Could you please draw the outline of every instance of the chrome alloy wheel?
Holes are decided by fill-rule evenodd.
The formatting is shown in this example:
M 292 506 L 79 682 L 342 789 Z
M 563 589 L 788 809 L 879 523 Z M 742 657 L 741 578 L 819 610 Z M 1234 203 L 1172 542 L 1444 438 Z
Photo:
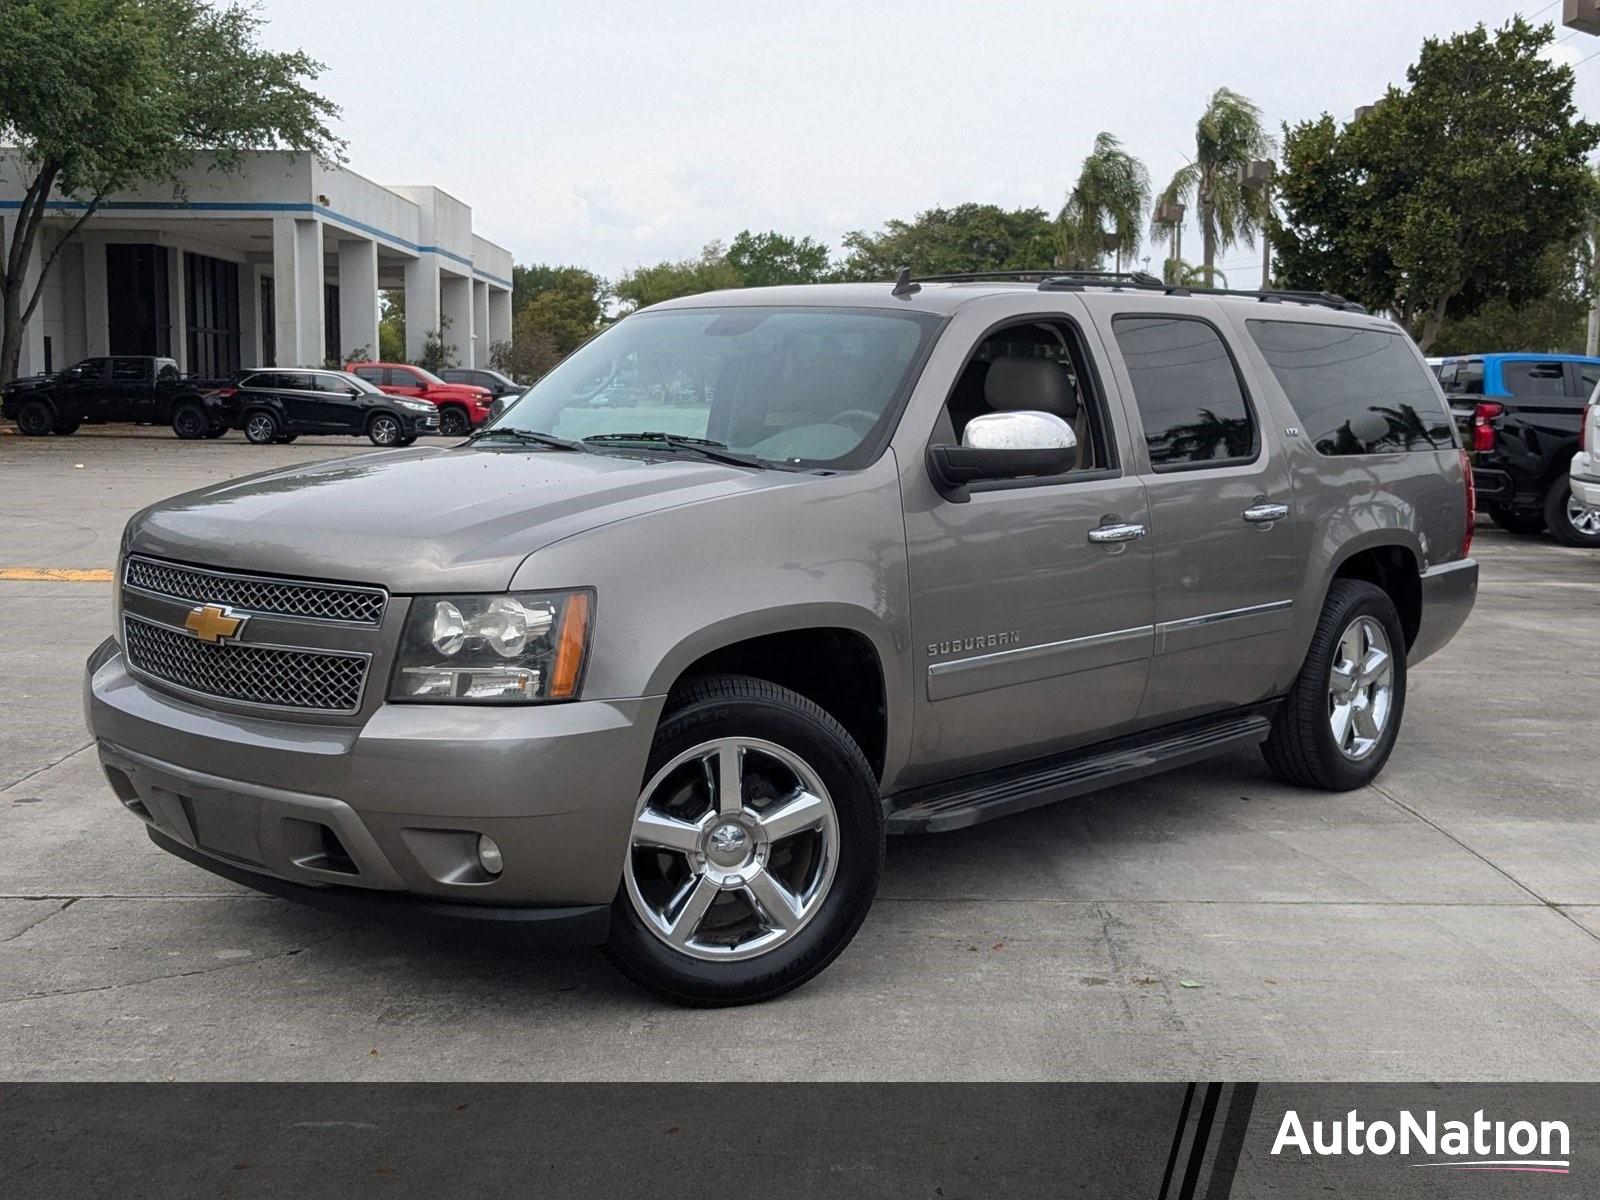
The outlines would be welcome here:
M 774 743 L 752 738 L 727 738 L 701 743 L 676 756 L 649 780 L 637 804 L 624 880 L 635 911 L 655 936 L 679 952 L 704 961 L 739 961 L 767 952 L 794 938 L 820 910 L 833 881 L 839 858 L 839 826 L 833 802 L 816 771 L 792 752 Z
M 1330 672 L 1328 700 L 1329 724 L 1335 743 L 1347 758 L 1358 761 L 1370 756 L 1380 741 L 1392 713 L 1394 665 L 1389 639 L 1381 623 L 1369 616 L 1360 616 L 1349 625 L 1339 639 L 1336 658 Z
M 262 443 L 270 442 L 276 434 L 276 425 L 272 417 L 264 413 L 257 412 L 249 417 L 245 427 L 245 431 L 248 439 L 253 442 Z
M 1574 495 L 1569 494 L 1565 509 L 1568 522 L 1579 534 L 1590 537 L 1600 536 L 1600 507 L 1586 505 Z

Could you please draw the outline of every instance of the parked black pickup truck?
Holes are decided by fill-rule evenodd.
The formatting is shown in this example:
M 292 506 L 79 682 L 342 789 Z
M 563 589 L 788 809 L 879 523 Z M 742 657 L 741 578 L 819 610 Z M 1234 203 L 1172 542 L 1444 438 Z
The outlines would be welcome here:
M 227 380 L 182 377 L 173 358 L 141 356 L 90 357 L 57 373 L 14 380 L 0 390 L 0 416 L 15 421 L 21 433 L 31 436 L 74 433 L 83 423 L 127 422 L 170 425 L 180 438 L 219 437 L 228 430 L 226 425 L 212 421 L 202 400 L 205 394 L 223 386 Z
M 1600 536 L 1586 507 L 1571 494 L 1568 465 L 1577 449 L 1583 411 L 1600 380 L 1600 359 L 1555 354 L 1497 353 L 1447 358 L 1440 366 L 1439 378 L 1467 448 L 1472 454 L 1478 505 L 1499 526 L 1513 533 L 1534 534 L 1546 529 L 1564 545 L 1600 548 Z

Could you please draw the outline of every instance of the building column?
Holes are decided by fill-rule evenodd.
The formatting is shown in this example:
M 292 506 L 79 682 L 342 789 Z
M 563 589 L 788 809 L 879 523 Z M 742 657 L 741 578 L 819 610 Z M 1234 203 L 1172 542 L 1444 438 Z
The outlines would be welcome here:
M 440 293 L 441 281 L 437 258 L 431 254 L 425 254 L 416 259 L 407 261 L 405 268 L 405 325 L 406 355 L 409 360 L 416 361 L 422 358 L 426 336 L 438 330 L 441 316 Z
M 443 337 L 446 345 L 453 348 L 456 362 L 464 366 L 473 366 L 473 319 L 472 282 L 469 278 L 453 275 L 443 275 L 441 279 L 441 311 L 448 324 Z
M 355 358 L 376 359 L 379 352 L 379 303 L 377 243 L 364 239 L 340 240 L 338 253 L 339 325 L 342 344 L 341 355 L 346 362 Z
M 512 342 L 513 331 L 512 293 L 508 290 L 497 288 L 490 288 L 488 294 L 488 324 L 491 349 L 494 344 L 503 342 L 508 343 Z
M 276 350 L 276 367 L 321 367 L 324 357 L 322 222 L 315 219 L 273 218 L 273 261 Z
M 261 268 L 255 264 L 246 262 L 239 265 L 240 363 L 243 368 L 261 366 L 262 350 L 260 300 L 260 282 Z
M 170 355 L 176 361 L 180 374 L 187 374 L 191 369 L 187 355 L 187 318 L 185 260 L 184 251 L 179 248 L 168 247 L 167 252 Z
M 42 296 L 31 318 L 23 327 L 17 374 L 23 376 L 44 372 L 44 300 Z M 23 282 L 20 297 L 21 304 L 25 308 L 39 282 L 45 231 L 41 229 L 35 239 L 33 250 L 23 267 Z M 0 246 L 9 247 L 9 237 L 14 231 L 13 223 L 0 222 Z
M 489 368 L 492 348 L 488 307 L 488 283 L 473 279 L 472 286 L 474 338 L 473 345 L 473 359 L 469 365 L 482 368 Z
M 107 275 L 107 249 L 104 239 L 84 240 L 83 249 L 83 292 L 85 344 L 84 357 L 96 357 L 109 355 L 109 305 Z

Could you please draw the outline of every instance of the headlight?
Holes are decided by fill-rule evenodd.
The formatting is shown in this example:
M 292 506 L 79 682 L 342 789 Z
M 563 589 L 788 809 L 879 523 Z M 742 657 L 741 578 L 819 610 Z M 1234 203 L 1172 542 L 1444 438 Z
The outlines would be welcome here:
M 398 406 L 408 410 L 425 413 L 434 411 L 435 407 L 434 405 L 424 402 L 401 400 Z
M 410 608 L 391 688 L 391 699 L 401 701 L 484 703 L 527 703 L 575 698 L 581 681 L 593 611 L 593 594 L 587 590 L 559 592 L 414 598 Z

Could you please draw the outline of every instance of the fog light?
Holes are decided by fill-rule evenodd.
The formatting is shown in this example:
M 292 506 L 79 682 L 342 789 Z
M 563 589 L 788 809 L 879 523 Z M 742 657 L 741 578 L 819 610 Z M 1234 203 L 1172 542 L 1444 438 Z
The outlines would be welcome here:
M 489 874 L 497 876 L 503 871 L 503 859 L 501 851 L 496 842 L 487 835 L 480 835 L 478 840 L 477 851 L 481 867 Z

